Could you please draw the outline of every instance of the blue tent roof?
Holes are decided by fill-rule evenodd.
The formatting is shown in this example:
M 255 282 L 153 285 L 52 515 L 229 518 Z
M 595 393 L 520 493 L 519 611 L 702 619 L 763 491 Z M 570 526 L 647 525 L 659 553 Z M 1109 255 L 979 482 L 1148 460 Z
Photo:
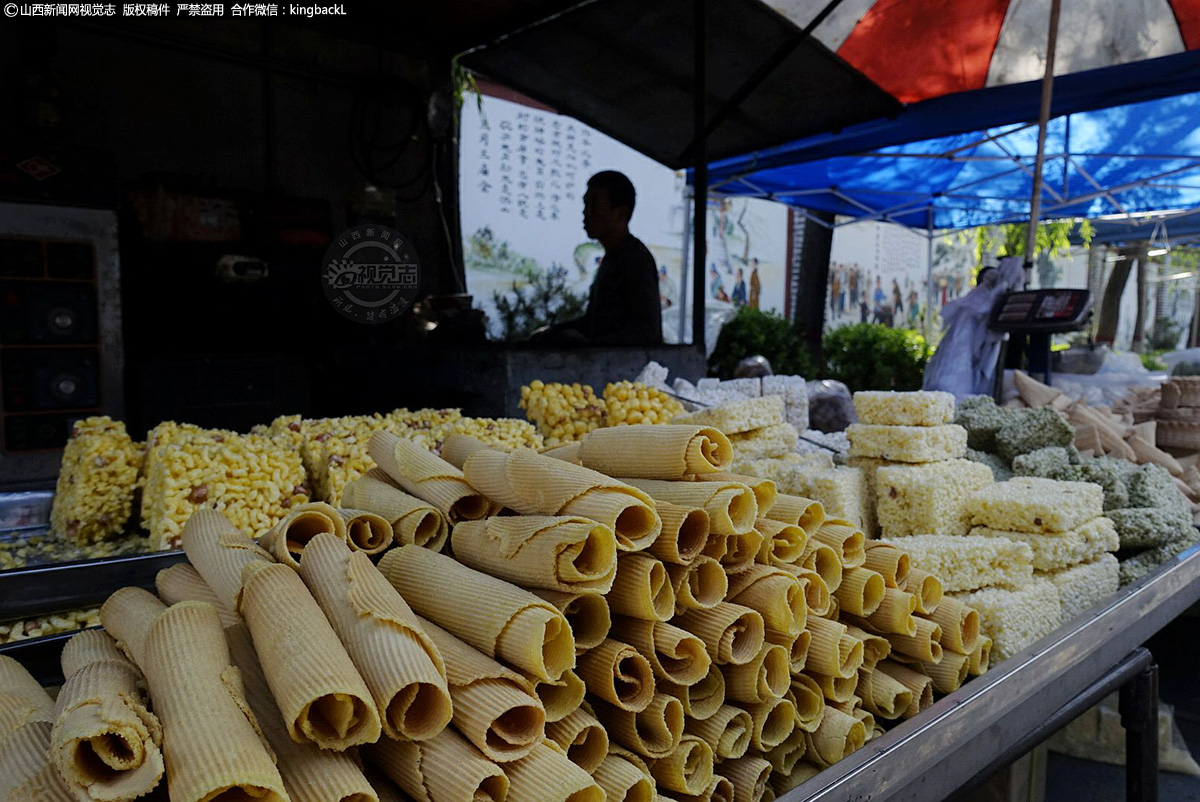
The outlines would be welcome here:
M 958 228 L 1028 219 L 1037 136 L 1036 113 L 1040 82 L 1029 82 L 937 98 L 907 107 L 898 115 L 711 165 L 709 182 L 716 193 L 766 197 L 802 207 L 895 222 L 918 228 Z M 1085 217 L 1200 207 L 1200 90 L 1200 52 L 1187 53 L 1070 75 L 1056 80 L 1051 121 L 1047 133 L 1042 218 Z

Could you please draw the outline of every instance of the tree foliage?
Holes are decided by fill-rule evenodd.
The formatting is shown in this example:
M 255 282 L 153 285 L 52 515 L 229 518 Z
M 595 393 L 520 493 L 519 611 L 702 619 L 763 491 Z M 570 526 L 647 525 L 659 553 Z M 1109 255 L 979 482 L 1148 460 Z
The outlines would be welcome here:
M 550 270 L 538 273 L 527 284 L 521 285 L 514 281 L 509 291 L 502 293 L 498 291 L 493 293 L 493 302 L 496 308 L 503 339 L 510 342 L 528 339 L 533 332 L 543 326 L 567 321 L 582 315 L 586 307 L 586 297 L 573 293 L 566 285 L 566 269 L 556 264 Z

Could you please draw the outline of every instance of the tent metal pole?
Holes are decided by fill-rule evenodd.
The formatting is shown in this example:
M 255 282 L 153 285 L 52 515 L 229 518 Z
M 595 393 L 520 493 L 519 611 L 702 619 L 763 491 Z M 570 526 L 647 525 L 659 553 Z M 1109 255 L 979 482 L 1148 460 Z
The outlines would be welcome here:
M 706 216 L 708 195 L 707 136 L 705 129 L 707 113 L 706 105 L 707 85 L 706 61 L 708 40 L 706 0 L 693 0 L 694 22 L 694 59 L 693 92 L 694 134 L 695 139 L 693 185 L 694 214 L 693 231 L 693 332 L 692 343 L 706 350 L 705 326 L 706 308 L 705 288 L 706 242 L 707 233 Z
M 932 306 L 934 294 L 933 289 L 933 263 L 934 249 L 933 245 L 934 219 L 934 211 L 931 204 L 927 211 L 927 267 L 926 300 L 925 309 L 923 317 L 923 333 L 927 340 L 932 337 Z
M 682 345 L 686 340 L 686 316 L 689 308 L 688 291 L 689 286 L 688 279 L 691 252 L 690 241 L 690 231 L 686 214 L 687 207 L 692 200 L 694 193 L 686 184 L 683 191 L 683 212 L 680 275 L 679 310 L 677 332 L 677 342 Z
M 1052 0 L 1051 4 L 1046 56 L 1046 64 L 1042 84 L 1038 128 L 1037 152 L 1034 169 L 1030 208 L 1030 217 L 1027 231 L 1024 267 L 1025 271 L 1025 287 L 1030 284 L 1036 244 L 1036 234 L 1041 212 L 1041 199 L 1045 153 L 1046 130 L 1050 114 L 1054 76 L 1055 53 L 1060 14 L 1061 0 Z

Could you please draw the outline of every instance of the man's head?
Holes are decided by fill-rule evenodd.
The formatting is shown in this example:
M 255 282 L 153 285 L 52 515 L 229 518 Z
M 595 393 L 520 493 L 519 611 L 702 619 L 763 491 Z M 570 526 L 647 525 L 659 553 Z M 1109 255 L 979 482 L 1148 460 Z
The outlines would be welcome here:
M 743 269 L 739 267 L 736 271 L 736 276 L 737 280 L 741 281 L 743 278 Z
M 602 171 L 590 177 L 584 199 L 584 229 L 589 237 L 601 241 L 618 239 L 628 231 L 628 225 L 635 207 L 636 193 L 631 181 L 622 173 L 615 171 Z

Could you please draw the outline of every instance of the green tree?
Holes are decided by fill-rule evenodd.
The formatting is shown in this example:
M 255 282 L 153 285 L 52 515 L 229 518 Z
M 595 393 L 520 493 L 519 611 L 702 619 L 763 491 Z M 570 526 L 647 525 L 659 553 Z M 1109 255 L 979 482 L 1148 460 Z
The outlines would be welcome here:
M 709 375 L 725 379 L 733 378 L 737 363 L 747 356 L 762 355 L 768 359 L 776 375 L 799 375 L 816 379 L 816 372 L 803 341 L 792 324 L 777 314 L 743 306 L 721 330 L 716 347 L 709 359 Z
M 534 331 L 543 326 L 567 321 L 582 315 L 586 307 L 586 297 L 571 292 L 566 283 L 566 270 L 557 264 L 549 270 L 538 274 L 524 286 L 514 281 L 509 292 L 493 292 L 493 302 L 497 311 L 503 339 L 510 342 L 528 339 Z

